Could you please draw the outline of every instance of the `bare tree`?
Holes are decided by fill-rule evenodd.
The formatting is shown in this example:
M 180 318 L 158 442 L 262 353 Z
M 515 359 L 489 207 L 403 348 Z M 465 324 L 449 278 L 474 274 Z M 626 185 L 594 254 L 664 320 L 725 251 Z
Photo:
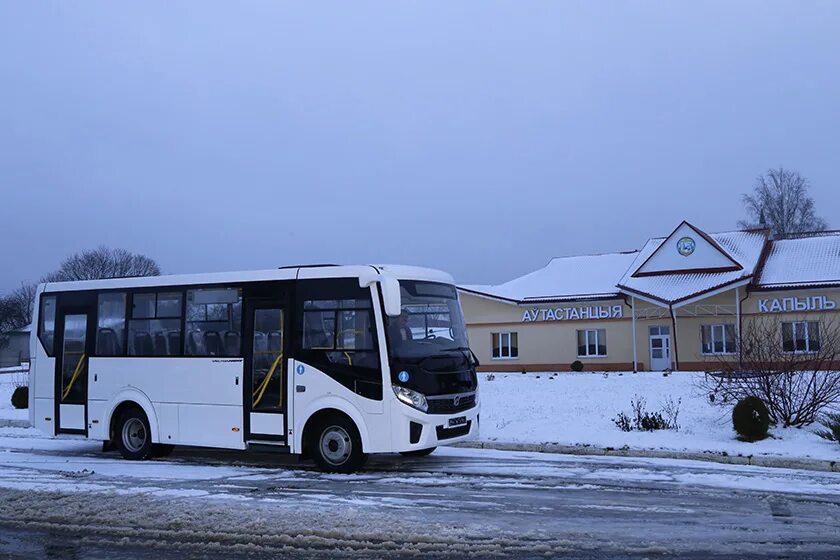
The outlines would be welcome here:
M 823 231 L 827 229 L 827 223 L 815 214 L 813 199 L 808 195 L 809 182 L 797 172 L 780 168 L 770 169 L 764 174 L 758 177 L 752 193 L 744 195 L 742 199 L 749 218 L 738 222 L 740 228 L 769 227 L 776 237 L 806 232 Z
M 0 333 L 6 332 L 26 326 L 32 321 L 32 317 L 35 293 L 37 286 L 34 284 L 25 283 L 8 295 L 0 298 Z
M 826 319 L 818 320 L 802 318 L 798 324 L 807 326 L 809 333 L 807 340 L 792 336 L 792 328 L 787 331 L 778 321 L 766 318 L 755 318 L 744 323 L 741 335 L 741 351 L 739 360 L 721 358 L 718 363 L 719 371 L 708 373 L 700 385 L 715 405 L 732 406 L 738 401 L 749 396 L 758 397 L 765 403 L 773 421 L 785 427 L 792 426 L 799 427 L 813 423 L 824 409 L 840 405 L 840 329 L 834 321 Z
M 25 283 L 7 296 L 0 297 L 0 348 L 4 348 L 8 343 L 8 337 L 5 333 L 21 328 L 31 323 L 32 317 L 35 293 L 37 285 Z
M 49 282 L 87 280 L 109 278 L 117 278 L 147 276 L 157 276 L 161 274 L 161 270 L 154 260 L 143 255 L 132 253 L 124 249 L 111 249 L 101 246 L 96 249 L 75 254 L 63 260 L 58 270 L 46 276 L 43 280 Z

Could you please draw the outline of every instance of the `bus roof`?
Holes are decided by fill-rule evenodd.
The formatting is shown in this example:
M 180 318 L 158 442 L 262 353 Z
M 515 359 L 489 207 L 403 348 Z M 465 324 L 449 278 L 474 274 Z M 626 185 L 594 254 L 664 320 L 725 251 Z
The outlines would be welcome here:
M 134 288 L 198 285 L 227 284 L 280 280 L 331 278 L 353 278 L 371 274 L 372 269 L 378 274 L 385 273 L 398 279 L 415 280 L 454 284 L 454 279 L 447 273 L 434 269 L 403 265 L 323 265 L 315 267 L 303 265 L 299 266 L 264 270 L 187 274 L 64 282 L 51 282 L 41 285 L 42 292 L 56 292 Z

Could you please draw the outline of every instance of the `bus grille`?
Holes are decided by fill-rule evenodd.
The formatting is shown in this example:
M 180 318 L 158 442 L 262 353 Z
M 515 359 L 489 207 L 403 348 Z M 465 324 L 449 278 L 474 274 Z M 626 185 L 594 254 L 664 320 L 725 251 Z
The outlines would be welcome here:
M 436 426 L 436 432 L 437 438 L 439 441 L 467 435 L 469 433 L 471 426 L 471 421 L 468 421 L 465 425 L 452 428 L 446 428 L 442 426 Z
M 427 397 L 428 409 L 428 414 L 448 414 L 463 411 L 474 407 L 476 402 L 475 393 L 466 393 L 458 395 L 448 395 L 444 397 Z

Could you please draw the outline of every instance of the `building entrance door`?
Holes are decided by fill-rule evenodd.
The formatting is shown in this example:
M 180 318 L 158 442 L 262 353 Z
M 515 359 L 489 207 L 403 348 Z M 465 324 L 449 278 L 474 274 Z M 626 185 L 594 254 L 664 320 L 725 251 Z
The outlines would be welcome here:
M 671 368 L 672 363 L 671 358 L 670 331 L 670 327 L 666 326 L 651 326 L 649 330 L 650 364 L 650 369 L 654 371 L 660 371 Z

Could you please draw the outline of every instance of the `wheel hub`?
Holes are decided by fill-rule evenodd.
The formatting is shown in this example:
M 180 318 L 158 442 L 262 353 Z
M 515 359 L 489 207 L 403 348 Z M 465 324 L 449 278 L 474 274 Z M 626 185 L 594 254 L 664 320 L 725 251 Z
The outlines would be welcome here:
M 122 434 L 123 443 L 127 450 L 133 453 L 139 452 L 146 443 L 147 435 L 143 422 L 136 418 L 131 418 L 123 425 Z
M 352 451 L 352 442 L 350 437 L 346 430 L 339 426 L 332 426 L 325 429 L 322 434 L 320 440 L 321 453 L 324 459 L 331 464 L 336 465 L 340 465 L 346 462 Z

